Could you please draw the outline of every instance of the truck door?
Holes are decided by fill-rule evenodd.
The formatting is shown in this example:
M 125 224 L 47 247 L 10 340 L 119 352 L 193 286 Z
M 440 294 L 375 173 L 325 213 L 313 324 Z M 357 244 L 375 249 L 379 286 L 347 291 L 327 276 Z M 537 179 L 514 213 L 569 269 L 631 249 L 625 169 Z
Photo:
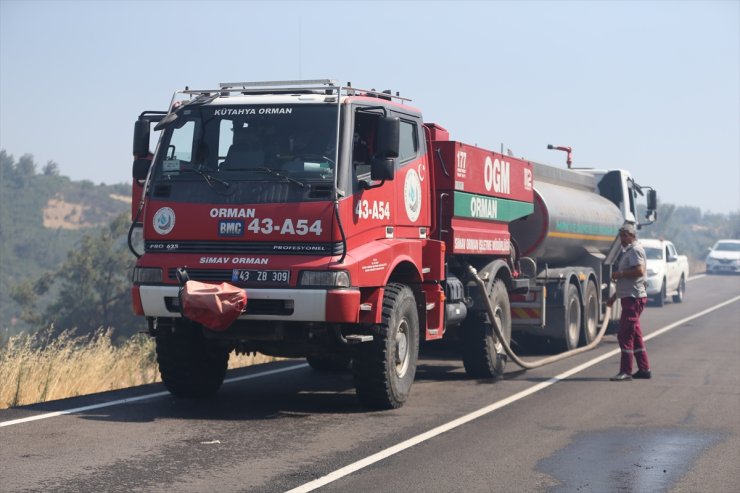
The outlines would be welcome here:
M 429 173 L 422 133 L 421 118 L 393 112 L 389 113 L 400 118 L 400 154 L 396 161 L 393 180 L 387 180 L 383 183 L 371 181 L 370 164 L 376 149 L 378 119 L 383 114 L 373 107 L 365 109 L 361 107 L 354 111 L 351 150 L 353 201 L 353 227 L 350 234 L 357 243 L 364 243 L 383 238 L 427 238 L 430 226 Z
M 376 107 L 358 106 L 353 112 L 349 159 L 351 169 L 352 207 L 352 216 L 351 227 L 347 229 L 348 241 L 351 247 L 388 237 L 388 231 L 392 232 L 396 214 L 393 200 L 396 181 L 374 182 L 371 177 L 371 162 L 377 146 L 378 121 L 382 114 Z
M 636 194 L 628 174 L 621 170 L 614 170 L 606 173 L 598 184 L 599 194 L 608 199 L 619 208 L 625 221 L 636 222 L 637 217 L 635 200 Z
M 400 150 L 397 162 L 395 186 L 396 222 L 396 237 L 413 238 L 427 238 L 431 224 L 430 217 L 429 168 L 426 156 L 426 149 L 423 143 L 421 120 L 399 114 L 400 120 Z

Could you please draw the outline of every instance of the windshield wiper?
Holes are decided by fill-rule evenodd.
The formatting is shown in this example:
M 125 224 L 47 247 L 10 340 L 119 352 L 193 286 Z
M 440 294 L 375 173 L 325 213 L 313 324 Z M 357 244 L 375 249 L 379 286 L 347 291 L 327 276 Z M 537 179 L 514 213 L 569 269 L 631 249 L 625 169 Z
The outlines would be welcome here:
M 198 174 L 204 178 L 209 187 L 213 188 L 215 182 L 227 188 L 231 187 L 231 184 L 228 182 L 215 177 L 204 170 L 202 164 L 197 167 L 186 167 L 182 169 L 185 171 L 192 171 Z
M 273 169 L 266 167 L 257 167 L 252 169 L 264 172 L 278 177 L 286 180 L 290 182 L 298 185 L 302 188 L 306 188 L 306 184 L 296 179 L 292 178 Z

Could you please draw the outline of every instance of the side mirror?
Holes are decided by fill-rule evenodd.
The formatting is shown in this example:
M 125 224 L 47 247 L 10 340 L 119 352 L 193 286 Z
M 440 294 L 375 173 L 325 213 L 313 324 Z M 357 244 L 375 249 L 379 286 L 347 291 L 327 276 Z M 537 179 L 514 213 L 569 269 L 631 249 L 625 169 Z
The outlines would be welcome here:
M 671 255 L 667 257 L 667 262 L 669 263 L 676 262 L 678 259 L 678 257 L 673 255 Z
M 135 181 L 141 181 L 146 179 L 151 165 L 151 160 L 149 159 L 140 158 L 134 160 L 132 171 L 132 176 Z
M 371 163 L 371 179 L 374 181 L 394 180 L 395 159 L 391 158 L 385 158 L 375 157 Z
M 657 210 L 657 193 L 654 189 L 650 189 L 647 193 L 647 199 L 646 197 L 647 205 L 647 209 L 651 211 L 653 211 Z
M 145 157 L 150 153 L 149 149 L 150 141 L 150 121 L 140 119 L 135 122 L 133 141 L 133 155 L 137 158 L 141 158 Z
M 394 176 L 396 160 L 399 155 L 400 141 L 400 119 L 397 117 L 381 117 L 378 122 L 376 145 L 376 151 L 373 159 L 371 163 L 371 179 L 375 181 L 393 180 Z
M 399 156 L 400 142 L 400 119 L 397 117 L 380 117 L 378 124 L 375 154 L 377 158 L 396 158 Z

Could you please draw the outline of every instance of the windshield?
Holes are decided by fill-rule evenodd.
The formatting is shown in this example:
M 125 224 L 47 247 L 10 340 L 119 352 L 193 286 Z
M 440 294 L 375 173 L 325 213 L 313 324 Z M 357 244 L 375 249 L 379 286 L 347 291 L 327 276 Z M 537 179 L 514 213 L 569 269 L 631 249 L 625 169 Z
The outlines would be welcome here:
M 714 249 L 714 250 L 721 251 L 740 252 L 740 242 L 718 242 Z
M 335 165 L 336 133 L 336 105 L 289 105 L 266 104 L 262 105 L 218 106 L 199 106 L 183 109 L 178 119 L 163 134 L 154 179 L 219 182 L 212 179 L 219 179 L 231 184 L 241 181 L 271 181 L 332 180 Z
M 663 259 L 663 249 L 659 248 L 647 247 L 644 248 L 646 255 L 647 259 L 655 260 L 659 260 Z

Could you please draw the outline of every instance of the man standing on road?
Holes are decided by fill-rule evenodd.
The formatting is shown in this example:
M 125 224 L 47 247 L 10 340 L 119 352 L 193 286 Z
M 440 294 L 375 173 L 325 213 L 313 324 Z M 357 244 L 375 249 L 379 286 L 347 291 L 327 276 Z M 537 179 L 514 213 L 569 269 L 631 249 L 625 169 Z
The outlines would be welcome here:
M 633 223 L 625 222 L 619 231 L 622 253 L 617 266 L 611 277 L 616 283 L 616 293 L 606 302 L 610 308 L 618 297 L 621 303 L 621 316 L 617 337 L 621 351 L 620 372 L 609 380 L 615 381 L 628 381 L 634 378 L 645 379 L 651 378 L 651 373 L 643 338 L 639 318 L 647 302 L 646 283 L 646 257 L 644 249 L 637 241 L 636 227 Z M 638 371 L 632 375 L 632 363 L 633 355 L 637 363 Z

